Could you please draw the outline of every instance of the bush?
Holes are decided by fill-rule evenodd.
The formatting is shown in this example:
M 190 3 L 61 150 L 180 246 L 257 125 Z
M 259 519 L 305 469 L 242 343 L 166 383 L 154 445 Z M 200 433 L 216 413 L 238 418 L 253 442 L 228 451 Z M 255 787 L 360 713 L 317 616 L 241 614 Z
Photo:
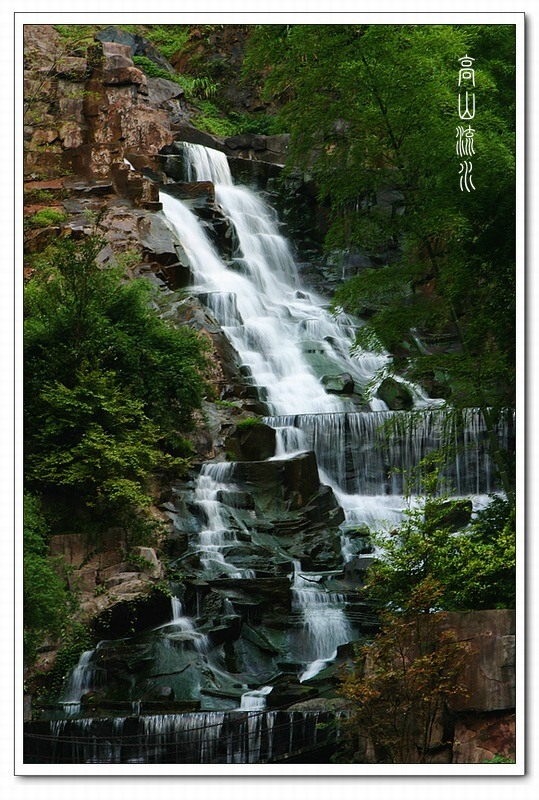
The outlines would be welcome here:
M 38 499 L 27 492 L 24 496 L 23 545 L 24 558 L 23 569 L 24 649 L 25 661 L 29 663 L 33 662 L 38 647 L 47 636 L 58 637 L 67 620 L 70 609 L 69 598 L 63 581 L 56 569 L 55 561 L 48 556 L 47 540 L 49 533 Z
M 378 534 L 374 538 L 383 550 L 383 557 L 372 564 L 368 571 L 365 591 L 371 599 L 383 607 L 395 609 L 405 606 L 414 588 L 427 578 L 434 579 L 441 588 L 438 608 L 447 611 L 464 611 L 497 608 L 515 608 L 515 562 L 516 552 L 514 512 L 506 501 L 497 497 L 463 530 L 457 532 L 453 530 L 451 509 L 458 510 L 458 502 L 430 495 L 422 503 L 420 507 L 406 513 L 404 524 L 389 537 Z
M 148 505 L 148 477 L 157 470 L 169 469 L 184 470 L 186 450 L 184 432 L 192 426 L 192 413 L 201 403 L 206 386 L 201 374 L 205 364 L 205 345 L 196 333 L 186 328 L 177 329 L 157 316 L 151 305 L 153 288 L 144 280 L 125 282 L 120 268 L 100 269 L 95 260 L 104 243 L 95 235 L 78 243 L 66 238 L 36 264 L 36 274 L 25 289 L 25 358 L 26 468 L 31 487 L 61 499 L 68 517 L 77 509 L 92 518 L 109 514 L 124 516 L 128 509 Z
M 43 228 L 61 224 L 67 219 L 67 215 L 56 208 L 49 207 L 42 209 L 34 214 L 29 218 L 28 223 L 32 227 Z
M 247 417 L 247 418 L 240 420 L 236 424 L 236 428 L 239 430 L 248 429 L 256 427 L 263 426 L 264 424 L 261 418 L 257 417 Z
M 397 614 L 382 613 L 383 628 L 370 644 L 361 648 L 356 659 L 342 675 L 342 684 L 339 692 L 348 702 L 348 714 L 343 721 L 343 729 L 350 751 L 350 760 L 371 761 L 378 763 L 423 763 L 429 751 L 443 745 L 438 726 L 450 698 L 465 694 L 465 687 L 458 681 L 466 662 L 466 650 L 451 631 L 444 629 L 444 615 L 425 612 L 425 608 L 437 606 L 441 589 L 430 579 L 425 579 L 412 590 L 407 604 Z

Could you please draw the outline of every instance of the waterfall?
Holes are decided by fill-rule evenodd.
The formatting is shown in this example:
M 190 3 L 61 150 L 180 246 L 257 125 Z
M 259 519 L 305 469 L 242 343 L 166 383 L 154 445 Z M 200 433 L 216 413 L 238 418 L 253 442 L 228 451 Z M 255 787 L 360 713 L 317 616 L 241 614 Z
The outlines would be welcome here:
M 271 711 L 240 713 L 236 711 L 154 715 L 150 716 L 64 720 L 47 723 L 30 723 L 25 726 L 25 763 L 133 763 L 220 764 L 264 763 L 286 758 L 291 754 L 322 746 L 330 741 L 327 724 L 334 717 L 330 712 L 314 711 L 299 712 Z
M 167 628 L 167 637 L 174 641 L 179 641 L 189 643 L 201 654 L 206 654 L 209 650 L 209 641 L 206 635 L 196 630 L 192 620 L 185 614 L 181 600 L 176 597 L 171 597 L 172 616 L 172 620 L 159 627 L 162 629 Z
M 197 218 L 181 201 L 162 192 L 160 197 L 166 218 L 178 235 L 189 257 L 196 284 L 193 291 L 203 293 L 206 301 L 258 386 L 264 387 L 271 414 L 311 413 L 353 410 L 355 406 L 350 399 L 342 399 L 325 391 L 321 378 L 349 374 L 360 391 L 370 381 L 377 370 L 387 363 L 389 356 L 362 352 L 351 358 L 349 352 L 354 340 L 353 328 L 349 317 L 343 314 L 334 320 L 322 300 L 311 292 L 299 291 L 295 265 L 285 241 L 264 206 L 246 189 L 225 184 L 216 186 L 216 197 L 226 216 L 234 222 L 241 251 L 240 261 L 245 265 L 244 274 L 239 274 L 220 258 Z M 318 339 L 313 342 L 312 335 L 315 322 Z M 200 155 L 200 159 L 204 164 L 208 157 Z M 194 145 L 187 152 L 198 152 Z
M 231 488 L 230 480 L 234 473 L 234 463 L 204 463 L 196 485 L 194 499 L 205 519 L 205 527 L 199 533 L 197 546 L 204 575 L 224 575 L 235 578 L 254 578 L 254 571 L 246 569 L 239 570 L 226 559 L 227 551 L 238 543 L 233 527 L 240 528 L 244 527 L 239 516 L 233 508 L 222 503 L 219 499 L 220 493 Z
M 300 682 L 313 677 L 329 662 L 336 657 L 338 646 L 349 642 L 353 637 L 352 629 L 346 618 L 344 607 L 346 598 L 341 594 L 325 591 L 319 586 L 322 577 L 318 574 L 302 572 L 300 563 L 295 561 L 292 587 L 293 609 L 300 612 L 303 625 L 303 633 L 301 644 L 302 661 L 309 664 L 300 676 Z
M 411 486 L 406 486 L 410 476 L 424 458 L 435 451 L 441 451 L 443 455 L 439 492 L 459 495 L 486 494 L 498 489 L 494 468 L 489 455 L 486 425 L 480 409 L 468 408 L 461 412 L 423 408 L 412 412 L 396 411 L 380 411 L 290 415 L 268 417 L 264 420 L 278 431 L 285 430 L 286 442 L 279 446 L 295 449 L 300 442 L 303 450 L 314 450 L 319 465 L 332 487 L 342 494 L 369 496 L 402 495 L 407 490 L 420 490 L 420 474 Z M 507 413 L 500 421 L 497 432 L 501 447 L 509 448 L 514 421 Z
M 77 715 L 80 711 L 81 707 L 81 700 L 84 695 L 99 688 L 103 683 L 103 672 L 96 660 L 96 653 L 100 645 L 96 649 L 83 652 L 80 657 L 78 662 L 69 674 L 67 681 L 60 697 L 60 702 L 64 707 L 64 711 L 71 716 Z
M 266 705 L 266 698 L 273 688 L 272 686 L 265 686 L 260 689 L 249 691 L 243 694 L 241 698 L 240 711 L 259 711 L 265 709 Z
M 182 202 L 162 192 L 163 212 L 189 256 L 195 283 L 194 290 L 216 318 L 266 402 L 270 413 L 265 421 L 276 429 L 276 459 L 291 458 L 305 450 L 315 451 L 321 482 L 330 485 L 345 514 L 342 541 L 343 559 L 349 559 L 354 551 L 346 531 L 365 524 L 374 529 L 397 527 L 409 502 L 405 499 L 407 474 L 427 455 L 449 440 L 455 448 L 447 449 L 440 490 L 460 494 L 484 494 L 496 488 L 487 454 L 484 422 L 478 410 L 469 409 L 458 422 L 437 400 L 430 400 L 420 388 L 396 376 L 395 380 L 406 383 L 414 402 L 414 412 L 390 412 L 382 399 L 370 400 L 370 411 L 358 410 L 358 399 L 365 387 L 380 382 L 392 358 L 386 353 L 352 349 L 359 322 L 342 313 L 335 317 L 330 314 L 326 301 L 301 285 L 294 260 L 286 241 L 280 234 L 274 212 L 251 190 L 234 184 L 225 154 L 194 144 L 181 145 L 188 179 L 214 183 L 216 203 L 235 230 L 237 247 L 232 264 L 222 260 L 195 214 Z M 296 564 L 291 588 L 294 607 L 303 621 L 303 679 L 312 675 L 334 656 L 336 648 L 352 638 L 342 598 L 313 587 L 314 574 L 307 578 Z M 223 575 L 239 579 L 253 576 L 235 566 L 229 554 L 237 542 L 235 531 L 242 529 L 240 516 L 219 501 L 220 487 L 233 480 L 234 466 L 204 465 L 196 484 L 195 500 L 205 517 L 206 527 L 199 535 L 199 552 L 205 575 Z M 338 395 L 325 390 L 339 376 L 353 386 L 357 397 Z

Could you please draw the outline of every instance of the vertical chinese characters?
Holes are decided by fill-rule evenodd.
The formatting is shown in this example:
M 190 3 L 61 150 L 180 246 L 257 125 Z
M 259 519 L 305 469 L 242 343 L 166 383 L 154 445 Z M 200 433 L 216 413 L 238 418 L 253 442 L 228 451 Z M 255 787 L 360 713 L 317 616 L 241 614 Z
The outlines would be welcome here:
M 467 55 L 458 59 L 460 63 L 459 78 L 458 112 L 461 120 L 469 121 L 474 119 L 476 110 L 475 97 L 475 92 L 469 90 L 475 87 L 475 72 L 473 68 L 474 59 Z M 474 138 L 475 130 L 469 124 L 467 128 L 460 124 L 456 129 L 456 153 L 460 158 L 469 157 L 475 154 L 474 145 Z M 466 159 L 460 162 L 460 191 L 468 191 L 475 190 L 471 175 L 473 167 L 471 160 Z

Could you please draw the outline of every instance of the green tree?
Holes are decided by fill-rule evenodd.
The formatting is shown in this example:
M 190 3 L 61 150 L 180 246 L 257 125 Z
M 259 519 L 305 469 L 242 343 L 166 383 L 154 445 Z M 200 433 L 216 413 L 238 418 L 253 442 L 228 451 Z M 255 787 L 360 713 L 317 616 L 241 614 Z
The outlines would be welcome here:
M 205 347 L 195 332 L 184 328 L 177 329 L 157 316 L 150 286 L 145 280 L 125 281 L 121 268 L 101 268 L 97 262 L 104 243 L 99 236 L 89 236 L 79 243 L 67 238 L 39 259 L 36 272 L 25 288 L 25 374 L 26 474 L 31 486 L 61 500 L 68 519 L 77 507 L 92 516 L 148 504 L 147 483 L 153 472 L 167 468 L 183 469 L 188 449 L 183 435 L 192 427 L 192 416 L 204 396 Z
M 446 611 L 465 611 L 495 608 L 515 608 L 515 562 L 516 552 L 514 511 L 506 501 L 498 497 L 492 498 L 490 504 L 464 529 L 458 527 L 462 501 L 432 496 L 427 485 L 427 496 L 419 505 L 407 511 L 403 524 L 389 536 L 378 534 L 375 538 L 383 550 L 383 557 L 375 561 L 368 570 L 364 591 L 377 606 L 395 611 L 408 605 L 412 593 L 426 580 L 434 581 L 439 589 L 436 609 Z M 429 480 L 437 481 L 435 472 Z
M 38 647 L 47 636 L 55 637 L 59 636 L 70 612 L 70 602 L 64 583 L 57 570 L 57 564 L 48 555 L 48 541 L 49 531 L 37 499 L 29 493 L 24 493 L 24 521 L 23 525 L 24 547 L 23 580 L 24 640 L 25 661 L 30 664 L 34 659 Z
M 362 647 L 354 661 L 343 671 L 340 693 L 346 700 L 348 713 L 342 723 L 351 761 L 374 761 L 378 763 L 424 763 L 428 758 L 429 752 L 443 746 L 443 716 L 451 699 L 466 692 L 460 679 L 467 657 L 466 648 L 447 627 L 446 616 L 440 613 L 429 613 L 428 608 L 437 604 L 439 589 L 431 579 L 424 579 L 410 593 L 407 604 L 397 613 L 383 612 L 381 629 L 372 642 Z
M 36 449 L 27 459 L 27 474 L 30 482 L 51 493 L 60 493 L 72 513 L 82 502 L 87 507 L 103 507 L 107 509 L 124 505 L 147 506 L 151 500 L 144 490 L 148 477 L 164 460 L 163 454 L 156 446 L 159 435 L 158 428 L 143 414 L 142 401 L 130 398 L 116 381 L 114 373 L 95 370 L 77 372 L 73 386 L 67 387 L 57 381 L 45 385 L 40 395 L 43 406 L 34 440 Z

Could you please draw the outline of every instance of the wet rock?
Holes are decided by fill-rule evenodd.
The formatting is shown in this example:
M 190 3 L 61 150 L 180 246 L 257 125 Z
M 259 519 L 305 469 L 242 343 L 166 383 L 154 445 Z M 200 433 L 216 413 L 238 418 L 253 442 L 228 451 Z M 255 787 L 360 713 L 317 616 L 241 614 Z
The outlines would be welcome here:
M 275 503 L 285 505 L 290 509 L 297 509 L 307 504 L 307 502 L 320 488 L 316 458 L 313 452 L 301 454 L 292 459 L 284 460 L 241 462 L 237 464 L 237 476 L 240 481 L 253 488 L 256 506 L 262 510 L 268 510 Z
M 245 491 L 235 490 L 220 490 L 217 494 L 217 500 L 220 502 L 233 508 L 242 509 L 254 509 L 254 501 L 251 493 Z
M 163 148 L 160 153 L 167 154 L 181 154 L 181 142 L 187 142 L 204 145 L 224 152 L 224 145 L 222 140 L 208 133 L 199 130 L 189 123 L 185 122 L 181 122 L 175 126 L 175 142 Z M 175 144 L 178 142 L 179 146 Z
M 375 559 L 369 556 L 360 555 L 346 562 L 344 569 L 344 576 L 346 581 L 355 583 L 359 586 L 363 585 L 366 572 L 373 563 Z
M 456 531 L 468 525 L 471 520 L 473 508 L 472 500 L 452 500 L 439 504 L 435 504 L 427 503 L 425 507 L 425 523 L 429 529 L 435 529 L 446 528 L 452 531 Z
M 192 182 L 183 181 L 173 184 L 167 185 L 166 192 L 172 196 L 182 200 L 190 201 L 197 208 L 201 208 L 209 204 L 212 205 L 215 203 L 215 189 L 214 184 L 208 181 Z
M 353 394 L 355 390 L 355 385 L 352 376 L 348 373 L 343 373 L 339 375 L 324 375 L 322 378 L 322 383 L 328 393 L 337 394 Z
M 274 429 L 264 423 L 258 422 L 250 426 L 244 426 L 238 425 L 230 436 L 226 439 L 226 447 L 230 452 L 234 460 L 241 461 L 264 461 L 275 454 L 275 450 L 276 434 Z
M 410 410 L 413 406 L 413 398 L 408 388 L 402 383 L 392 378 L 386 378 L 380 385 L 376 393 L 377 397 L 385 402 L 390 410 Z
M 274 684 L 272 691 L 267 697 L 267 708 L 269 709 L 286 707 L 294 704 L 303 703 L 317 694 L 317 688 L 293 682 L 286 678 L 281 678 L 278 683 Z

